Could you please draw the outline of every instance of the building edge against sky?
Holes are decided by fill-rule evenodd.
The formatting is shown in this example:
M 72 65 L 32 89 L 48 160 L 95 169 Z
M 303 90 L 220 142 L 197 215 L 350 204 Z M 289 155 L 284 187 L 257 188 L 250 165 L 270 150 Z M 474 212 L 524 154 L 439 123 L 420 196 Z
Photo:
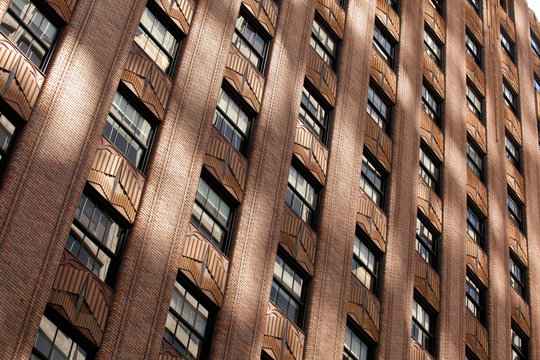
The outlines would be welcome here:
M 540 359 L 540 213 L 539 209 L 540 21 L 522 0 L 122 0 L 0 0 L 0 293 L 4 295 L 0 307 L 0 359 L 370 359 Z

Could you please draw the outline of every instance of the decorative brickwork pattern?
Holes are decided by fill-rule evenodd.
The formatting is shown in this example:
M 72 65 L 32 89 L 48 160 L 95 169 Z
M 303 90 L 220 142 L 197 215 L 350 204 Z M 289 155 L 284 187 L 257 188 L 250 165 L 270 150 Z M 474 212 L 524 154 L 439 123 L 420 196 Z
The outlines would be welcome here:
M 412 340 L 412 344 L 410 350 L 410 360 L 435 360 L 421 345 L 414 340 Z
M 366 127 L 364 140 L 364 144 L 369 150 L 377 159 L 387 172 L 390 172 L 391 167 L 392 155 L 392 142 L 390 138 L 370 117 L 366 117 Z
M 472 350 L 479 359 L 484 360 L 489 360 L 488 343 L 488 335 L 487 331 L 473 314 L 473 313 L 467 310 L 466 319 L 466 327 L 465 331 L 466 337 L 466 343 L 468 347 Z
M 483 46 L 484 41 L 483 26 L 482 20 L 476 12 L 471 4 L 465 1 L 465 10 L 466 16 L 465 20 L 467 28 L 470 30 L 476 40 Z
M 504 77 L 515 93 L 518 94 L 519 92 L 519 78 L 516 66 L 515 65 L 505 51 L 503 51 L 501 59 L 502 71 Z
M 524 186 L 523 176 L 519 172 L 511 162 L 506 158 L 506 169 L 507 181 L 508 185 L 512 188 L 522 203 L 525 203 Z
M 433 88 L 443 100 L 445 96 L 445 80 L 443 72 L 439 68 L 431 58 L 425 51 L 424 53 L 424 60 L 423 65 L 424 63 L 423 72 L 424 78 L 430 83 Z
M 420 135 L 423 140 L 430 148 L 440 162 L 444 161 L 444 138 L 443 134 L 441 130 L 423 109 L 422 112 L 422 116 L 420 126 Z
M 484 286 L 488 287 L 489 283 L 488 260 L 488 256 L 480 247 L 469 235 L 465 235 L 466 237 L 466 261 L 467 265 L 474 273 L 483 284 Z
M 68 23 L 71 18 L 71 15 L 74 9 L 77 2 L 77 0 L 47 0 L 47 2 L 63 20 L 67 23 Z
M 373 201 L 366 195 L 362 189 L 359 189 L 360 193 L 358 204 L 357 219 L 357 223 L 360 227 L 374 242 L 380 250 L 385 251 L 386 247 L 387 225 L 387 218 L 383 211 L 379 209 Z
M 423 214 L 428 218 L 437 231 L 440 232 L 442 231 L 442 201 L 430 187 L 419 177 L 418 184 L 418 207 Z
M 323 60 L 315 51 L 311 46 L 308 51 L 308 55 L 306 71 L 306 77 L 311 84 L 318 90 L 324 98 L 331 106 L 335 106 L 336 95 L 337 91 L 337 77 L 335 73 Z
M 415 268 L 414 287 L 427 301 L 437 312 L 440 310 L 440 278 L 434 269 L 417 253 L 415 253 Z
M 430 2 L 429 0 L 424 0 L 424 20 L 430 27 L 438 38 L 440 42 L 445 43 L 446 41 L 446 28 L 444 19 L 442 18 Z
M 161 8 L 165 11 L 182 31 L 186 35 L 188 34 L 192 19 L 194 11 L 194 4 L 189 0 L 160 0 L 156 1 Z
M 381 23 L 382 23 L 392 36 L 396 42 L 400 40 L 400 19 L 395 11 L 389 4 L 386 0 L 376 0 L 376 16 Z
M 345 19 L 345 13 L 343 9 L 338 4 L 337 0 L 317 0 L 316 7 L 317 11 L 328 24 L 335 34 L 341 39 L 343 38 Z
M 371 70 L 370 75 L 390 99 L 394 102 L 396 101 L 397 79 L 396 75 L 392 70 L 380 56 L 376 50 L 372 49 Z
M 525 301 L 521 296 L 517 294 L 515 290 L 512 287 L 511 294 L 511 317 L 525 334 L 530 337 L 531 332 L 530 326 L 531 322 L 529 305 Z
M 376 342 L 379 340 L 379 322 L 380 304 L 378 300 L 355 276 L 351 274 L 351 293 L 349 302 L 347 307 L 349 316 Z
M 483 72 L 475 61 L 469 56 L 467 56 L 466 59 L 467 78 L 471 81 L 482 96 L 485 96 L 485 77 Z
M 276 308 L 269 302 L 266 315 L 267 319 L 263 342 L 263 349 L 272 359 L 277 360 L 289 359 L 292 360 L 301 360 L 303 357 L 305 335 Z
M 471 170 L 467 167 L 467 194 L 470 199 L 474 202 L 477 207 L 485 218 L 488 214 L 488 205 L 487 190 L 485 186 Z
M 307 127 L 299 118 L 297 124 L 294 144 L 293 153 L 311 173 L 322 186 L 326 183 L 326 177 L 328 161 L 328 149 L 323 144 Z
M 267 32 L 273 37 L 275 33 L 275 29 L 277 21 L 278 7 L 274 1 L 270 0 L 242 0 L 246 7 L 251 13 L 260 23 Z
M 467 123 L 467 130 L 468 134 L 472 137 L 479 146 L 479 147 L 485 154 L 487 150 L 487 138 L 485 126 L 482 123 L 467 106 L 467 115 L 466 119 Z
M 508 106 L 504 106 L 504 112 L 505 126 L 507 130 L 518 144 L 518 145 L 522 146 L 522 140 L 521 123 L 516 116 L 510 109 Z
M 510 247 L 524 265 L 527 266 L 529 265 L 527 241 L 526 237 L 523 234 L 512 221 L 508 221 L 508 239 Z

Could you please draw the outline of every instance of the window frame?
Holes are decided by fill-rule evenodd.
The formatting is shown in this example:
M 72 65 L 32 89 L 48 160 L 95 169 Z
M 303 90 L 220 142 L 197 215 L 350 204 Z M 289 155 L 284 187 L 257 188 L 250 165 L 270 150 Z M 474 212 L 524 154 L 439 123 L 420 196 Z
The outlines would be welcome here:
M 466 273 L 466 306 L 480 322 L 481 324 L 485 325 L 485 314 L 486 310 L 485 305 L 485 296 L 486 290 L 483 285 L 472 272 L 468 270 Z M 468 284 L 471 283 L 475 287 L 472 291 L 478 296 L 478 302 L 474 297 L 469 291 L 469 288 L 473 288 Z M 472 305 L 473 309 L 470 309 Z
M 422 259 L 436 271 L 437 271 L 438 267 L 438 244 L 440 235 L 433 227 L 430 223 L 419 211 L 417 215 L 415 237 L 415 249 Z M 423 227 L 432 237 L 431 242 L 432 246 L 430 248 L 428 239 L 425 239 L 421 231 Z M 420 251 L 419 247 L 421 247 L 424 251 Z M 418 227 L 419 222 L 421 226 Z
M 428 0 L 429 2 L 439 14 L 440 16 L 444 18 L 443 13 L 443 4 L 441 4 L 441 1 L 443 0 Z
M 367 147 L 364 147 L 364 150 L 362 156 L 361 176 L 360 187 L 373 202 L 384 212 L 386 207 L 385 208 L 386 198 L 386 184 L 388 175 L 381 165 L 379 163 L 375 156 L 371 154 Z M 380 188 L 377 187 L 369 177 L 363 170 L 365 161 L 367 161 L 367 168 L 369 168 L 370 172 L 377 176 L 381 184 Z M 371 190 L 377 194 L 380 200 L 378 202 L 374 200 L 364 188 L 361 182 L 367 183 L 367 185 Z
M 313 128 L 309 122 L 302 117 L 299 111 L 299 118 L 305 126 L 309 129 L 312 134 L 326 146 L 327 145 L 329 130 L 332 108 L 320 95 L 317 90 L 310 85 L 308 81 L 305 80 L 301 96 L 300 107 L 301 111 L 303 109 L 306 113 L 315 123 L 320 128 L 321 132 L 320 137 L 315 133 Z M 316 101 L 319 106 L 325 113 L 323 117 L 324 124 L 319 120 L 317 115 L 310 111 L 308 106 L 305 105 L 303 100 L 304 98 L 304 89 L 309 94 L 310 98 Z
M 428 54 L 428 55 L 434 62 L 440 69 L 443 64 L 443 60 L 444 54 L 443 49 L 444 45 L 439 41 L 437 37 L 427 23 L 424 23 L 424 31 L 423 40 L 424 52 Z M 426 40 L 426 36 L 432 42 L 436 49 L 431 46 L 429 41 Z M 440 56 L 438 56 L 436 50 L 440 51 Z
M 529 352 L 529 339 L 517 325 L 512 320 L 511 325 L 511 345 L 512 359 L 515 360 L 514 354 L 518 355 L 519 358 L 516 360 L 527 360 Z M 514 343 L 514 336 L 518 337 L 522 344 L 519 349 Z
M 501 48 L 509 57 L 512 62 L 515 62 L 515 45 L 513 41 L 503 29 L 501 26 L 500 31 L 500 40 Z
M 4 150 L 0 143 L 0 184 L 2 183 L 3 175 L 4 175 L 10 161 L 15 148 L 19 137 L 25 124 L 24 120 L 2 99 L 0 99 L 0 117 L 4 116 L 7 120 L 14 128 L 14 130 L 11 136 L 7 145 L 6 150 Z M 3 127 L 0 122 L 0 132 Z
M 480 122 L 484 124 L 483 109 L 484 99 L 483 97 L 473 84 L 467 81 L 466 86 L 466 101 L 468 109 L 480 120 Z M 476 103 L 476 102 L 479 102 L 479 108 Z
M 485 221 L 485 217 L 481 213 L 471 201 L 467 201 L 466 216 L 466 221 L 467 233 L 471 239 L 483 249 L 484 249 L 485 245 L 485 227 L 484 225 Z M 470 220 L 470 216 L 478 223 L 478 227 L 475 226 L 474 221 Z M 470 234 L 473 232 L 474 236 Z
M 531 28 L 530 33 L 531 39 L 531 48 L 534 54 L 539 58 L 540 58 L 540 41 L 539 39 L 533 31 Z
M 512 135 L 505 131 L 505 149 L 506 157 L 519 172 L 521 172 L 521 147 L 517 144 Z
M 481 17 L 482 0 L 468 0 L 468 1 L 471 5 L 477 14 L 477 15 Z M 476 4 L 476 2 L 479 2 L 479 4 Z
M 509 220 L 513 222 L 518 228 L 522 233 L 524 230 L 524 206 L 512 189 L 508 187 L 507 194 L 507 202 L 508 216 Z M 515 207 L 515 211 L 513 208 L 514 206 L 511 206 L 511 202 Z
M 468 136 L 467 139 L 467 145 L 466 143 L 467 148 L 466 152 L 467 164 L 468 168 L 478 177 L 480 181 L 484 181 L 484 159 L 485 155 L 480 149 L 474 140 Z
M 379 284 L 380 281 L 379 276 L 381 259 L 381 255 L 368 236 L 357 226 L 353 247 L 352 268 L 352 274 L 369 290 L 376 296 L 378 296 Z M 357 239 L 359 243 L 359 255 L 361 252 L 362 244 L 368 251 L 368 256 L 373 256 L 373 270 L 369 268 L 369 264 L 365 264 L 361 257 L 355 253 Z M 371 288 L 362 281 L 355 271 L 355 263 L 358 265 L 356 269 L 363 268 L 372 279 L 372 286 Z
M 290 168 L 294 168 L 298 176 L 301 176 L 307 184 L 309 186 L 314 190 L 314 200 L 315 206 L 312 206 L 297 189 L 290 184 L 287 177 L 287 190 L 292 191 L 291 204 L 289 204 L 287 200 L 288 196 L 286 191 L 285 202 L 293 211 L 296 214 L 307 224 L 314 230 L 316 229 L 318 214 L 320 192 L 321 188 L 310 173 L 302 166 L 300 162 L 293 157 L 289 170 L 290 175 Z M 304 206 L 307 206 L 308 210 L 311 211 L 311 220 L 308 221 L 295 211 L 293 207 L 294 199 L 294 195 L 302 202 L 302 213 Z
M 367 106 L 366 110 L 371 119 L 388 135 L 390 135 L 391 120 L 392 116 L 393 104 L 375 82 L 371 81 L 369 82 L 368 93 Z M 373 94 L 373 99 L 378 98 L 381 104 L 387 108 L 387 113 L 385 117 L 380 110 L 375 104 L 375 102 L 370 99 L 370 93 Z M 375 114 L 380 120 L 380 122 L 372 116 L 372 112 L 375 112 Z
M 356 323 L 349 317 L 347 317 L 343 350 L 343 359 L 361 360 L 364 360 L 359 358 L 349 350 L 347 348 L 347 337 L 348 329 L 351 334 L 351 341 L 355 335 L 365 347 L 367 351 L 365 359 L 369 360 L 372 359 L 374 347 L 376 345 Z M 345 358 L 346 355 L 349 358 Z
M 482 47 L 480 44 L 471 32 L 467 26 L 466 31 L 466 37 L 465 41 L 467 54 L 470 56 L 479 67 L 480 69 L 484 68 L 482 66 Z M 471 42 L 477 50 L 475 53 L 474 49 L 470 46 Z
M 440 181 L 441 165 L 442 165 L 434 155 L 430 148 L 422 141 L 419 150 L 419 174 L 423 181 L 437 194 L 439 194 L 440 186 Z M 424 161 L 422 161 L 422 158 L 427 160 L 433 165 L 435 174 L 430 170 Z M 428 182 L 424 176 L 424 173 L 429 180 Z
M 5 17 L 8 13 L 16 20 L 18 24 L 24 28 L 25 33 L 28 33 L 32 39 L 37 41 L 40 47 L 46 49 L 43 59 L 40 65 L 35 64 L 26 54 L 24 54 L 10 37 L 2 32 L 2 33 L 26 59 L 42 72 L 46 72 L 51 61 L 54 53 L 58 44 L 64 28 L 66 24 L 63 20 L 48 4 L 41 0 L 27 0 L 36 7 L 39 12 L 57 29 L 55 36 L 51 41 L 50 47 L 45 46 L 42 40 L 37 37 L 27 24 L 21 21 L 18 15 L 13 12 L 10 7 L 13 0 L 11 0 L 5 11 L 0 22 L 3 23 Z
M 334 33 L 326 24 L 324 20 L 322 19 L 318 13 L 316 13 L 312 25 L 312 30 L 310 36 L 310 47 L 315 50 L 315 51 L 320 58 L 320 56 L 315 47 L 311 44 L 311 40 L 315 41 L 315 42 L 322 50 L 329 60 L 328 63 L 322 56 L 321 58 L 325 64 L 326 64 L 335 72 L 337 68 L 337 64 L 339 53 L 339 39 Z M 331 52 L 322 41 L 317 34 L 314 33 L 314 26 L 315 22 L 318 26 L 335 45 L 335 52 L 332 54 Z
M 435 348 L 436 323 L 435 319 L 436 313 L 422 297 L 415 290 L 413 298 L 413 310 L 411 314 L 412 320 L 411 337 L 419 344 L 429 353 L 433 356 Z M 423 310 L 423 312 L 429 316 L 428 324 L 430 329 L 430 331 L 427 330 L 424 325 L 420 323 L 420 321 L 415 318 L 414 313 L 414 302 Z M 414 334 L 415 326 L 425 335 L 429 343 L 424 344 L 417 339 Z
M 526 302 L 527 298 L 527 290 L 528 292 L 527 283 L 527 267 L 524 265 L 522 263 L 512 250 L 510 250 L 509 261 L 509 265 L 510 285 Z M 519 273 L 520 274 L 516 274 L 514 269 L 518 269 Z
M 385 63 L 393 70 L 396 64 L 396 48 L 397 42 L 383 24 L 376 17 L 374 27 L 372 43 L 373 48 L 375 49 Z M 385 47 L 376 36 L 376 33 L 378 33 L 390 47 L 390 52 L 387 51 Z
M 504 78 L 503 79 L 503 99 L 505 103 L 516 116 L 518 115 L 518 106 L 519 108 L 518 100 L 518 96 L 514 91 L 511 86 L 510 87 Z
M 422 108 L 426 113 L 435 123 L 442 131 L 442 101 L 436 93 L 428 82 L 424 79 L 422 87 Z M 436 109 L 434 109 L 432 104 L 430 103 L 429 98 L 431 98 L 436 105 Z M 428 98 L 425 94 L 430 96 Z
M 249 10 L 242 4 L 237 18 L 235 24 L 234 33 L 232 41 L 233 46 L 237 49 L 260 74 L 264 76 L 266 69 L 267 59 L 270 49 L 270 43 L 272 39 L 271 35 L 261 26 L 257 19 L 255 19 Z M 247 23 L 262 40 L 264 40 L 264 46 L 262 54 L 257 51 L 240 30 L 236 28 L 236 23 L 241 16 Z M 240 49 L 236 45 L 234 39 L 235 34 L 241 39 L 242 43 L 248 47 L 252 53 L 256 54 L 260 58 L 260 62 L 258 66 L 252 63 L 250 59 L 242 53 Z

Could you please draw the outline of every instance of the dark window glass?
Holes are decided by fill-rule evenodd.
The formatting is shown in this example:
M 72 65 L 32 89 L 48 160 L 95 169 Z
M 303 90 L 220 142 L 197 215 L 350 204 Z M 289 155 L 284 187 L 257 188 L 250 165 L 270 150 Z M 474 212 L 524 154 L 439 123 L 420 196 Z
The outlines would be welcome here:
M 466 347 L 466 351 L 465 360 L 479 360 L 474 354 L 468 347 Z
M 337 0 L 337 2 L 343 10 L 344 8 L 345 10 L 346 2 L 345 0 Z
M 270 297 L 270 301 L 277 307 L 292 321 L 299 326 L 302 327 L 302 318 L 304 309 L 304 305 L 303 301 L 306 284 L 305 285 L 306 280 L 296 271 L 277 253 L 275 262 L 274 273 Z
M 316 190 L 300 172 L 291 164 L 288 180 L 288 185 L 286 195 L 286 202 L 295 212 L 298 215 L 308 224 L 312 227 L 314 225 L 318 194 Z
M 517 96 L 505 82 L 503 82 L 503 99 L 507 106 L 509 106 L 513 113 L 517 115 L 517 106 L 518 108 L 517 101 Z
M 434 35 L 426 27 L 424 30 L 424 50 L 429 56 L 439 67 L 441 66 L 442 52 L 442 45 L 438 41 Z
M 416 240 L 415 244 L 416 250 L 426 262 L 434 268 L 436 268 L 437 258 L 437 243 L 438 237 L 437 233 L 431 230 L 426 224 L 423 220 L 417 217 L 416 226 Z
M 475 62 L 480 68 L 482 68 L 481 61 L 481 46 L 471 34 L 467 31 L 466 34 L 466 50 L 468 54 Z
M 483 219 L 474 209 L 468 206 L 466 211 L 467 225 L 467 233 L 479 246 L 483 247 L 484 241 Z
M 512 356 L 512 360 L 528 360 L 528 339 L 523 335 L 519 332 L 515 330 L 512 325 L 511 332 L 511 340 Z
M 534 83 L 535 91 L 538 93 L 540 93 L 540 80 L 538 79 L 536 75 L 534 77 Z M 538 94 L 537 95 L 538 97 Z
M 171 29 L 164 25 L 163 20 L 159 18 L 159 12 L 154 12 L 147 8 L 145 9 L 135 36 L 135 41 L 160 68 L 170 76 L 173 72 L 172 64 L 173 66 L 177 55 L 179 47 L 179 40 L 172 34 Z
M 231 205 L 204 179 L 200 178 L 195 201 L 192 212 L 191 219 L 191 223 L 201 231 L 201 233 L 225 254 L 227 247 L 227 240 L 231 230 L 232 224 L 232 216 L 233 210 Z
M 249 61 L 262 73 L 264 72 L 264 62 L 268 45 L 268 42 L 262 32 L 255 27 L 251 22 L 250 18 L 240 14 L 237 20 L 232 42 Z
M 30 360 L 69 360 L 83 360 L 87 358 L 87 352 L 83 349 L 69 336 L 61 330 L 48 318 L 44 315 L 41 320 L 40 326 L 37 334 L 30 358 Z
M 325 143 L 326 137 L 326 132 L 329 112 L 328 111 L 323 104 L 323 102 L 314 97 L 310 91 L 304 86 L 302 93 L 300 112 L 299 113 L 299 117 L 302 121 L 318 139 Z
M 389 127 L 391 112 L 391 104 L 387 101 L 385 99 L 374 85 L 370 85 L 368 90 L 368 94 L 367 111 L 371 118 L 386 132 Z
M 5 113 L 0 112 L 0 174 L 7 164 L 8 157 L 14 145 L 14 141 L 18 132 L 17 124 L 9 118 L 7 117 Z
M 508 214 L 511 221 L 523 232 L 522 204 L 513 193 L 512 190 L 508 189 L 507 203 L 508 207 Z
M 143 170 L 151 144 L 153 133 L 153 127 L 132 105 L 123 95 L 117 92 L 114 99 L 108 118 L 103 131 L 103 136 L 107 138 L 129 161 L 139 169 Z
M 419 173 L 420 177 L 424 180 L 427 185 L 436 192 L 438 192 L 439 174 L 439 165 L 432 158 L 430 154 L 425 150 L 421 146 L 419 154 Z
M 440 112 L 441 114 L 441 104 L 440 100 L 436 97 L 431 89 L 424 84 L 423 83 L 422 92 L 422 107 L 431 119 L 440 127 L 441 123 Z
M 511 252 L 509 263 L 510 275 L 510 284 L 516 291 L 519 294 L 525 299 L 525 269 L 520 262 L 515 259 Z
M 231 143 L 234 147 L 242 153 L 246 155 L 247 148 L 248 136 L 251 124 L 251 120 L 241 107 L 227 92 L 222 89 L 220 93 L 216 110 L 213 124 Z
M 483 180 L 483 155 L 476 145 L 472 139 L 468 139 L 467 144 L 467 164 L 470 170 L 481 180 Z
M 433 344 L 433 339 L 434 331 L 433 326 L 434 322 L 433 319 L 433 315 L 428 311 L 426 306 L 421 305 L 414 297 L 413 302 L 413 307 L 412 314 L 413 312 L 412 336 L 417 342 L 429 352 L 432 353 L 434 347 Z
M 374 30 L 373 46 L 378 52 L 381 56 L 384 61 L 392 68 L 394 64 L 394 41 L 388 33 L 383 26 L 376 22 Z
M 501 46 L 504 51 L 505 51 L 512 61 L 514 61 L 514 44 L 513 42 L 507 34 L 501 29 L 500 36 Z
M 518 171 L 520 171 L 520 149 L 519 147 L 514 141 L 509 134 L 505 134 L 505 140 L 506 156 L 509 161 L 515 166 Z
M 209 310 L 176 280 L 171 300 L 165 327 L 164 336 L 165 340 L 175 347 L 178 351 L 184 355 L 190 360 L 200 359 L 203 349 L 209 347 L 209 339 L 205 338 L 209 321 Z
M 466 93 L 467 105 L 470 110 L 479 120 L 483 122 L 482 111 L 482 98 L 477 91 L 471 84 L 467 84 L 466 91 Z
M 381 171 L 378 168 L 375 162 L 371 160 L 364 154 L 362 157 L 361 184 L 361 187 L 368 196 L 376 203 L 379 208 L 384 209 L 384 195 L 385 177 Z M 364 153 L 368 152 L 364 148 Z
M 433 7 L 434 7 L 437 11 L 442 17 L 442 0 L 429 0 L 429 1 Z
M 49 55 L 59 31 L 59 30 L 30 0 L 12 0 L 6 13 L 0 24 L 0 31 L 6 35 L 19 49 L 25 55 L 39 68 L 43 70 L 46 66 Z
M 386 1 L 390 6 L 391 7 L 396 11 L 397 11 L 397 7 L 398 3 L 396 0 L 386 0 Z
M 311 46 L 323 60 L 327 65 L 334 69 L 336 64 L 337 56 L 338 45 L 332 34 L 321 25 L 317 19 L 314 19 L 311 36 L 310 43 Z
M 475 316 L 481 323 L 484 323 L 484 305 L 485 289 L 479 284 L 481 283 L 467 273 L 466 278 L 466 306 Z
M 368 289 L 374 293 L 376 293 L 377 285 L 378 267 L 379 261 L 377 254 L 370 249 L 371 245 L 368 245 L 368 241 L 363 238 L 356 235 L 355 238 L 353 250 L 352 271 L 356 276 Z
M 537 57 L 540 57 L 540 42 L 533 32 L 531 30 L 531 46 L 534 53 Z
M 121 241 L 123 237 L 124 229 L 118 224 L 87 195 L 83 193 L 78 206 L 65 247 L 102 281 L 106 281 L 109 269 L 112 263 L 117 259 Z
M 480 15 L 481 8 L 482 2 L 481 4 L 481 0 L 468 0 L 469 2 L 472 6 L 477 14 Z
M 369 360 L 370 350 L 368 344 L 347 324 L 346 329 L 344 347 L 343 360 Z

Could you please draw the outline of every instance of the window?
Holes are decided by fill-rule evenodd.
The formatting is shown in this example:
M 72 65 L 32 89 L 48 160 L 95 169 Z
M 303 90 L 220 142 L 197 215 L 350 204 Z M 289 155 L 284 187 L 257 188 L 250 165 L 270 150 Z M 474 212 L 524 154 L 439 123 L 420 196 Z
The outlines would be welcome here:
M 345 0 L 337 0 L 337 2 L 341 8 L 345 10 L 346 2 Z
M 466 348 L 465 360 L 479 360 L 475 354 L 467 347 Z
M 398 4 L 397 0 L 386 0 L 386 1 L 390 6 L 391 7 L 396 11 L 398 10 L 397 6 Z
M 525 269 L 511 251 L 510 256 L 509 264 L 510 274 L 510 284 L 513 289 L 520 295 L 525 299 Z
M 485 290 L 475 278 L 472 275 L 468 274 L 466 276 L 466 306 L 475 316 L 481 323 L 484 323 L 484 306 Z
M 413 317 L 412 332 L 412 337 L 424 348 L 429 352 L 432 353 L 433 349 L 433 337 L 434 333 L 433 324 L 434 324 L 432 315 L 431 315 L 426 306 L 421 305 L 415 297 L 413 300 L 413 306 L 412 313 Z
M 390 68 L 393 68 L 394 58 L 394 41 L 388 33 L 383 26 L 376 21 L 374 31 L 373 46 L 377 51 Z
M 143 170 L 147 161 L 154 131 L 153 127 L 129 101 L 121 93 L 117 92 L 103 131 L 103 136 L 109 140 L 130 162 L 140 170 Z
M 470 170 L 482 181 L 483 179 L 483 155 L 474 142 L 474 141 L 468 138 L 467 141 L 467 164 Z
M 481 61 L 481 47 L 474 37 L 470 34 L 468 30 L 467 29 L 466 36 L 466 50 L 468 54 L 475 62 L 480 68 L 482 68 Z
M 440 123 L 441 119 L 440 117 L 441 109 L 441 104 L 440 100 L 436 97 L 431 89 L 424 84 L 423 83 L 422 92 L 422 107 L 431 119 L 440 127 Z
M 508 189 L 507 203 L 508 207 L 508 214 L 511 221 L 523 232 L 522 204 L 521 203 L 511 189 Z
M 78 206 L 65 247 L 69 251 L 100 279 L 110 284 L 112 283 L 112 276 L 108 273 L 112 263 L 116 261 L 125 230 L 116 222 L 93 200 L 84 192 Z
M 534 78 L 534 87 L 537 94 L 537 97 L 539 93 L 540 95 L 540 81 L 536 75 L 535 73 Z
M 439 174 L 439 165 L 432 158 L 430 153 L 421 146 L 419 153 L 419 175 L 424 181 L 433 191 L 438 192 Z
M 531 30 L 530 36 L 531 34 L 531 46 L 533 51 L 536 56 L 540 58 L 540 42 L 534 33 Z
M 224 253 L 227 253 L 228 239 L 231 231 L 232 223 L 233 208 L 215 188 L 201 176 L 199 183 L 191 217 L 191 223 L 200 230 L 202 234 Z
M 357 234 L 355 237 L 353 250 L 352 271 L 355 275 L 368 289 L 374 293 L 376 293 L 377 287 L 379 257 L 375 252 L 370 249 L 371 247 L 365 239 Z
M 304 306 L 304 301 L 306 289 L 306 281 L 300 273 L 292 268 L 286 260 L 278 254 L 276 256 L 273 279 L 270 297 L 270 301 L 277 307 L 292 321 L 300 327 L 302 327 Z
M 0 175 L 7 164 L 8 158 L 12 150 L 14 145 L 14 141 L 18 133 L 18 124 L 10 119 L 15 117 L 9 114 L 9 119 L 6 115 L 9 113 L 0 111 Z M 1 107 L 5 104 L 0 103 Z
M 442 0 L 429 0 L 429 1 L 431 4 L 442 17 Z
M 44 315 L 41 320 L 40 326 L 31 352 L 30 360 L 44 360 L 48 359 L 55 360 L 65 359 L 76 360 L 83 360 L 87 358 L 87 352 L 83 349 L 65 333 L 56 326 L 49 318 Z
M 368 344 L 363 339 L 363 337 L 359 336 L 352 326 L 347 325 L 346 328 L 343 357 L 343 360 L 368 360 L 370 355 L 370 350 Z
M 191 293 L 176 280 L 170 304 L 163 337 L 168 342 L 176 348 L 180 353 L 184 355 L 190 360 L 201 359 L 203 353 L 209 349 L 209 323 L 210 313 L 209 309 L 205 306 Z
M 435 269 L 437 261 L 437 243 L 438 237 L 437 233 L 431 230 L 428 226 L 424 220 L 417 216 L 416 227 L 416 240 L 415 244 L 416 250 L 427 263 Z
M 375 203 L 379 208 L 384 209 L 384 195 L 385 177 L 381 171 L 377 167 L 376 163 L 370 159 L 371 157 L 367 155 L 368 151 L 364 148 L 364 154 L 362 157 L 361 180 L 361 187 L 364 191 Z
M 512 360 L 524 360 L 528 359 L 528 340 L 526 336 L 522 335 L 520 331 L 516 331 L 512 323 L 511 334 Z
M 483 237 L 484 232 L 483 227 L 483 218 L 479 215 L 477 211 L 470 206 L 468 206 L 466 212 L 467 234 L 481 247 L 483 247 Z
M 507 106 L 509 106 L 513 113 L 517 115 L 517 96 L 511 88 L 503 81 L 503 99 Z
M 381 93 L 376 86 L 370 84 L 368 91 L 367 111 L 371 118 L 385 131 L 389 130 L 389 126 L 391 114 L 391 106 L 389 102 L 381 95 Z
M 514 141 L 509 134 L 505 134 L 505 140 L 506 156 L 509 161 L 515 166 L 518 171 L 520 170 L 520 151 L 519 147 Z
M 316 137 L 324 143 L 326 143 L 326 131 L 328 124 L 328 118 L 329 112 L 325 107 L 323 102 L 319 100 L 304 86 L 303 87 L 299 117 L 302 121 L 311 131 Z
M 481 0 L 469 0 L 469 2 L 472 6 L 477 14 L 480 16 L 481 6 Z
M 168 16 L 160 16 L 159 10 L 155 11 L 148 8 L 145 9 L 135 36 L 135 41 L 160 68 L 169 75 L 173 74 L 176 57 L 179 49 L 179 39 L 170 31 L 174 28 L 163 23 L 163 20 L 168 18 Z
M 243 154 L 246 154 L 248 140 L 251 124 L 251 120 L 248 116 L 242 109 L 237 101 L 232 97 L 223 89 L 221 89 L 215 114 L 213 124 L 229 141 L 235 148 Z
M 514 45 L 512 41 L 508 35 L 501 29 L 500 32 L 501 48 L 505 51 L 512 61 L 514 61 Z
M 336 62 L 337 58 L 337 52 L 338 48 L 337 43 L 332 34 L 322 26 L 317 19 L 314 19 L 310 41 L 310 45 L 330 68 L 335 69 Z
M 295 212 L 299 216 L 308 224 L 313 227 L 315 223 L 315 217 L 317 204 L 318 194 L 314 188 L 302 174 L 291 164 L 288 180 L 288 185 L 286 195 L 286 202 Z
M 471 112 L 483 123 L 482 112 L 482 98 L 472 84 L 467 83 L 466 92 L 467 105 Z
M 43 14 L 42 10 L 37 7 L 29 0 L 12 0 L 0 24 L 0 31 L 6 35 L 19 49 L 25 55 L 40 69 L 44 70 L 47 65 L 55 41 L 58 35 L 59 31 L 58 27 L 48 18 Z
M 240 14 L 237 20 L 232 42 L 247 59 L 262 73 L 264 72 L 265 60 L 268 45 L 268 41 L 265 34 L 254 26 L 250 19 L 245 15 Z
M 442 45 L 438 42 L 429 29 L 426 26 L 424 29 L 424 50 L 429 56 L 439 67 L 441 66 L 442 52 Z

